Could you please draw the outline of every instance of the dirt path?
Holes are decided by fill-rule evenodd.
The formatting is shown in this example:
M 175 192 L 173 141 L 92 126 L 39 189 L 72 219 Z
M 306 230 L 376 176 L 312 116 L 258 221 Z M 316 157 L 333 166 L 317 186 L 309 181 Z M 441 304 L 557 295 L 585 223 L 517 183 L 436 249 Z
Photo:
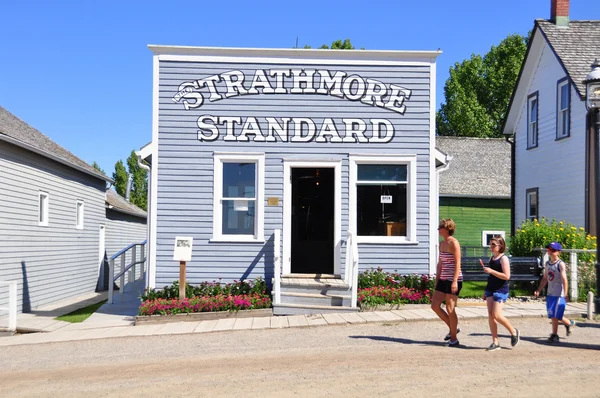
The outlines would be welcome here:
M 586 324 L 575 329 L 571 337 L 563 339 L 560 346 L 547 346 L 543 341 L 550 329 L 549 321 L 540 319 L 514 321 L 515 326 L 521 329 L 524 339 L 512 350 L 507 335 L 501 336 L 502 351 L 484 352 L 490 340 L 487 322 L 482 320 L 461 323 L 461 349 L 448 348 L 439 341 L 446 331 L 439 322 L 420 322 L 237 332 L 88 341 L 2 348 L 0 354 L 0 396 L 234 396 L 410 396 L 474 396 L 491 395 L 532 396 L 598 396 L 600 392 L 598 377 L 600 370 L 600 323 Z

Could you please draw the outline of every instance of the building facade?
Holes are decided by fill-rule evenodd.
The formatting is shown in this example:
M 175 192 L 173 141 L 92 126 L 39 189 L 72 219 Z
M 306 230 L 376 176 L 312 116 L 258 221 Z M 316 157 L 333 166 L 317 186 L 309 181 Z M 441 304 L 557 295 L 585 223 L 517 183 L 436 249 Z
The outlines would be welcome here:
M 342 275 L 345 244 L 349 231 L 356 236 L 360 254 L 360 268 L 376 267 L 406 273 L 429 273 L 435 268 L 438 224 L 435 132 L 435 62 L 438 52 L 270 49 L 231 49 L 149 46 L 154 54 L 154 99 L 151 179 L 149 260 L 151 286 L 164 286 L 179 278 L 179 262 L 172 259 L 175 236 L 193 237 L 192 261 L 187 265 L 187 278 L 190 283 L 215 280 L 226 282 L 247 278 L 263 277 L 268 280 L 273 275 L 274 231 L 280 229 L 283 274 Z

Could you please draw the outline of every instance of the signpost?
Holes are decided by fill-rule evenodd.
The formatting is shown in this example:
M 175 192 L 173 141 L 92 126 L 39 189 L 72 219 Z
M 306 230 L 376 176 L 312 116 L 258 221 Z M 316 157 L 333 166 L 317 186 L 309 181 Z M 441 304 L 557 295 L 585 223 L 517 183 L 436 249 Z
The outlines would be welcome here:
M 186 262 L 191 261 L 193 237 L 176 237 L 175 240 L 174 255 L 173 259 L 180 262 L 179 294 L 179 299 L 184 299 L 186 296 L 185 292 L 186 290 Z

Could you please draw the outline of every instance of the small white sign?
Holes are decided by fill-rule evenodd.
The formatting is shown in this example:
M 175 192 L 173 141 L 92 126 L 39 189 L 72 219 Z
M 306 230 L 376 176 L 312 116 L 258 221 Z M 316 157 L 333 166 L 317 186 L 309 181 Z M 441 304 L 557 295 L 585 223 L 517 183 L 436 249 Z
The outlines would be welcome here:
M 381 195 L 380 203 L 381 202 L 383 204 L 388 203 L 392 203 L 392 196 L 390 195 Z
M 242 199 L 238 199 L 234 200 L 234 211 L 248 211 L 248 200 Z
M 193 237 L 176 237 L 175 240 L 174 255 L 173 259 L 179 261 L 184 261 L 188 262 L 191 261 L 192 253 L 192 247 Z

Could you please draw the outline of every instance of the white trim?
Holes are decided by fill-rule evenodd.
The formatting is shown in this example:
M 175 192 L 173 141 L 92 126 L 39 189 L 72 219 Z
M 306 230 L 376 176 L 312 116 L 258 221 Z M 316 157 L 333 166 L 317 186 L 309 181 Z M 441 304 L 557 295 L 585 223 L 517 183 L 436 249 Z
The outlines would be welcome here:
M 38 226 L 49 226 L 49 193 L 45 191 L 38 191 Z M 42 201 L 42 197 L 44 198 Z
M 436 63 L 432 61 L 430 69 L 430 153 L 436 156 L 430 156 L 429 174 L 430 180 L 435 182 L 429 186 L 429 204 L 430 208 L 429 227 L 429 274 L 434 274 L 436 270 L 438 257 L 437 254 L 438 243 L 437 234 L 437 228 L 439 217 L 439 173 L 437 170 L 436 160 L 441 163 L 440 172 L 444 170 L 449 166 L 450 156 L 442 152 L 435 147 L 436 143 L 435 133 L 436 127 Z
M 291 168 L 333 168 L 335 177 L 334 186 L 334 269 L 333 273 L 337 275 L 341 275 L 341 251 L 342 197 L 341 187 L 342 183 L 341 174 L 342 160 L 296 160 L 288 161 L 284 160 L 283 203 L 283 251 L 282 272 L 284 275 L 291 274 L 291 243 L 292 205 Z
M 417 159 L 417 155 L 385 155 L 353 156 L 349 157 L 350 166 L 349 181 L 349 224 L 350 230 L 356 237 L 358 243 L 395 244 L 418 244 L 416 233 L 417 228 L 416 224 L 417 184 L 416 173 Z M 356 211 L 357 205 L 356 188 L 357 180 L 357 164 L 403 164 L 407 165 L 407 237 L 371 236 L 358 236 L 357 231 Z
M 158 150 L 159 142 L 158 138 L 159 110 L 159 63 L 158 56 L 153 56 L 153 63 L 152 122 L 152 143 L 151 147 L 152 157 L 152 163 L 150 183 L 150 198 L 148 223 L 147 227 L 149 230 L 148 234 L 149 238 L 148 263 L 148 288 L 154 288 L 156 285 L 156 275 L 157 221 L 158 187 L 158 169 L 159 165 Z
M 564 138 L 569 137 L 570 133 L 569 127 L 570 123 L 569 117 L 571 112 L 570 111 L 570 82 L 568 77 L 561 82 L 557 84 L 557 98 L 556 109 L 557 113 L 556 122 L 556 139 L 560 139 Z M 567 106 L 565 109 L 561 109 L 562 96 L 561 89 L 566 86 L 567 92 Z M 563 122 L 562 124 L 563 118 L 566 118 L 567 125 L 566 127 L 566 131 L 562 130 Z
M 85 204 L 83 200 L 76 200 L 76 209 L 75 207 L 76 215 L 76 219 L 75 228 L 79 230 L 83 230 L 84 228 L 84 219 L 85 209 L 84 204 Z M 81 215 L 79 212 L 80 208 L 81 210 Z
M 503 237 L 505 240 L 505 231 L 489 231 L 485 230 L 483 231 L 482 232 L 482 246 L 485 247 L 489 247 L 489 246 L 486 241 L 487 235 L 499 235 Z
M 96 280 L 99 280 L 101 268 L 102 268 L 106 252 L 106 228 L 105 224 L 99 224 L 99 243 L 98 262 L 98 266 Z M 99 282 L 103 285 L 103 280 Z M 107 272 L 107 270 L 104 271 Z
M 213 233 L 210 242 L 264 242 L 264 222 L 265 160 L 265 153 L 219 153 L 215 152 L 213 155 L 213 175 L 214 179 L 213 184 Z M 222 213 L 221 209 L 223 185 L 223 163 L 231 161 L 246 162 L 256 164 L 256 182 L 255 193 L 256 197 L 252 200 L 256 201 L 255 208 L 256 213 L 255 216 L 254 235 L 223 235 L 222 230 Z

